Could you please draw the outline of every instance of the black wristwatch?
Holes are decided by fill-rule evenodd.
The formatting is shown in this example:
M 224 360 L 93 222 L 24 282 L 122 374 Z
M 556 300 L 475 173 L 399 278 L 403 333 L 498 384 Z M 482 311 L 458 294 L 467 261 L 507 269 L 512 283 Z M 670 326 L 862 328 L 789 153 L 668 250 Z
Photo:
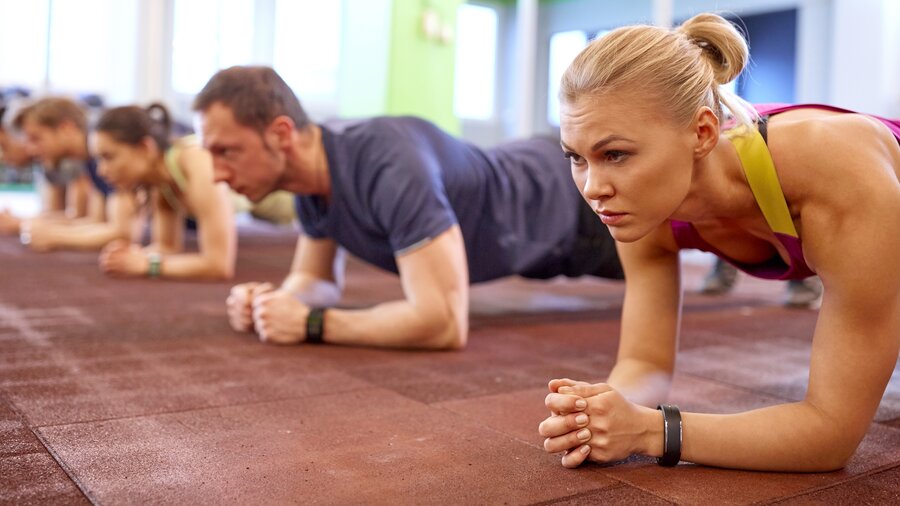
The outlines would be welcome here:
M 664 439 L 663 456 L 657 459 L 658 464 L 662 466 L 671 467 L 677 465 L 680 460 L 682 441 L 682 421 L 680 411 L 677 406 L 671 405 L 660 405 L 656 408 L 661 411 L 663 415 L 664 427 Z

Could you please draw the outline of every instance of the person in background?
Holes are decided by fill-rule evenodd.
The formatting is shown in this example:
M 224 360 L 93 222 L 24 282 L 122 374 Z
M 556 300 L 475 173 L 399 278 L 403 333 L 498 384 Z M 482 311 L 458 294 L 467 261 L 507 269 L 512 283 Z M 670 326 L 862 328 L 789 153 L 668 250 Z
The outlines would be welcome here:
M 612 240 L 571 183 L 568 164 L 559 152 L 557 139 L 539 138 L 510 142 L 485 151 L 455 138 L 425 120 L 407 117 L 365 119 L 341 125 L 319 125 L 310 121 L 296 96 L 276 72 L 269 67 L 232 67 L 215 74 L 195 99 L 204 145 L 212 152 L 216 177 L 256 203 L 277 189 L 295 192 L 298 214 L 303 229 L 290 272 L 278 289 L 267 282 L 234 286 L 227 301 L 230 324 L 238 331 L 255 331 L 262 341 L 279 344 L 322 342 L 347 345 L 433 349 L 460 349 L 468 339 L 468 284 L 514 275 L 542 279 L 558 276 L 595 276 L 621 280 L 622 272 Z M 328 308 L 339 301 L 343 284 L 343 257 L 341 247 L 365 261 L 399 275 L 406 298 L 363 309 Z
M 138 243 L 122 239 L 113 240 L 103 248 L 100 258 L 100 266 L 105 273 L 115 276 L 143 276 L 179 279 L 230 279 L 234 273 L 237 243 L 232 204 L 226 184 L 214 184 L 212 158 L 197 142 L 193 135 L 170 142 L 171 121 L 167 109 L 160 104 L 152 104 L 146 108 L 135 106 L 116 107 L 105 112 L 99 119 L 92 137 L 92 147 L 97 159 L 100 176 L 113 184 L 121 195 L 130 194 L 137 200 L 146 202 L 152 221 L 150 246 L 143 247 Z M 197 224 L 199 252 L 185 252 L 184 238 L 185 224 L 188 217 Z
M 71 164 L 65 164 L 61 167 L 46 169 L 30 154 L 26 143 L 12 126 L 10 118 L 15 116 L 16 102 L 8 102 L 0 105 L 0 164 L 8 169 L 18 171 L 31 171 L 40 195 L 41 209 L 36 218 L 44 220 L 68 220 L 80 218 L 86 214 L 87 196 L 90 190 L 90 180 L 81 170 L 72 168 Z M 10 210 L 0 206 L 0 235 L 20 235 L 22 218 L 13 214 Z
M 823 291 L 821 280 L 816 276 L 803 279 L 793 279 L 787 281 L 787 289 L 783 304 L 789 307 L 797 308 L 816 309 L 820 308 Z M 731 292 L 737 282 L 738 274 L 738 269 L 727 261 L 717 258 L 713 267 L 704 278 L 700 292 L 707 295 L 719 295 Z
M 86 203 L 84 216 L 70 220 L 61 220 L 38 218 L 21 221 L 20 235 L 22 243 L 37 251 L 47 251 L 61 249 L 84 250 L 97 250 L 116 239 L 129 239 L 134 232 L 137 204 L 131 195 L 117 195 L 109 184 L 99 176 L 95 159 L 91 155 L 88 148 L 88 129 L 85 111 L 71 99 L 48 96 L 20 110 L 14 120 L 15 128 L 24 133 L 28 153 L 49 170 L 72 171 L 85 183 Z

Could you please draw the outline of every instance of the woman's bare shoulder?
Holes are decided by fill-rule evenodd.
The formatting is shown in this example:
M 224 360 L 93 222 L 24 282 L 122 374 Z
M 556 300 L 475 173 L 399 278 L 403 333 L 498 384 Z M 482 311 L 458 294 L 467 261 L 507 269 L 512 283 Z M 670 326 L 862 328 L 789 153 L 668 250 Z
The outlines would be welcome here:
M 850 199 L 865 199 L 869 195 L 896 187 L 897 175 L 897 165 L 900 160 L 900 148 L 890 131 L 876 119 L 862 114 L 832 114 L 803 117 L 772 123 L 768 137 L 770 149 L 782 187 L 789 201 L 797 202 L 824 197 L 838 199 L 846 202 Z
M 177 150 L 176 161 L 182 169 L 188 179 L 196 172 L 202 172 L 204 178 L 212 171 L 212 158 L 208 151 L 197 142 L 192 141 L 190 137 L 177 140 L 173 148 Z

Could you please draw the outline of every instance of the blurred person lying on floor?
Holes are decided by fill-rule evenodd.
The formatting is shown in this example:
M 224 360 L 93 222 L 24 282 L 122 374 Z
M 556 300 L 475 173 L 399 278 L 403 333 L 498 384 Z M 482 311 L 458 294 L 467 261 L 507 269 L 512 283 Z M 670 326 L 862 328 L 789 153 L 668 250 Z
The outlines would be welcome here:
M 783 300 L 783 304 L 788 307 L 803 309 L 819 309 L 823 294 L 822 281 L 816 276 L 803 279 L 794 279 L 788 280 L 786 294 Z M 704 278 L 699 292 L 708 295 L 720 295 L 730 292 L 736 284 L 738 276 L 738 268 L 717 256 L 713 267 Z
M 68 160 L 63 160 L 55 167 L 44 168 L 31 153 L 27 143 L 15 129 L 11 118 L 16 117 L 15 103 L 0 104 L 0 163 L 8 169 L 23 171 L 31 170 L 40 196 L 40 211 L 36 218 L 41 220 L 54 221 L 72 220 L 84 217 L 87 213 L 87 202 L 91 187 L 90 177 L 82 170 L 79 163 L 72 163 Z M 0 205 L 0 235 L 20 235 L 22 218 Z
M 39 217 L 20 221 L 19 232 L 23 244 L 37 251 L 49 251 L 59 249 L 82 250 L 98 250 L 113 240 L 130 238 L 137 208 L 133 199 L 116 193 L 108 182 L 98 175 L 96 160 L 89 153 L 87 117 L 83 108 L 70 99 L 61 97 L 47 97 L 30 104 L 18 112 L 13 123 L 16 129 L 24 133 L 27 153 L 39 161 L 49 174 L 54 171 L 65 174 L 70 174 L 84 191 L 83 208 L 74 213 L 75 218 L 61 220 L 55 217 Z
M 137 241 L 118 238 L 104 245 L 100 257 L 100 266 L 105 273 L 115 276 L 142 276 L 179 279 L 228 279 L 233 276 L 236 256 L 237 243 L 232 204 L 227 185 L 214 183 L 211 157 L 191 135 L 172 142 L 170 138 L 171 122 L 167 109 L 162 104 L 152 104 L 145 108 L 134 106 L 117 107 L 104 112 L 98 121 L 92 137 L 92 151 L 97 155 L 99 175 L 115 186 L 118 194 L 134 203 L 134 207 L 147 207 L 151 219 L 151 243 L 144 247 Z M 196 224 L 199 252 L 185 252 L 185 231 L 188 220 Z
M 333 344 L 454 350 L 465 346 L 468 335 L 469 284 L 514 275 L 540 279 L 589 275 L 621 280 L 622 271 L 612 239 L 572 184 L 568 163 L 561 154 L 557 139 L 537 138 L 512 142 L 484 150 L 452 137 L 425 120 L 408 117 L 384 117 L 333 125 L 311 123 L 294 93 L 273 69 L 265 67 L 233 67 L 215 74 L 195 99 L 204 145 L 213 155 L 215 177 L 255 202 L 277 189 L 294 191 L 302 230 L 290 272 L 279 288 L 265 282 L 236 285 L 226 301 L 230 324 L 238 331 L 255 331 L 262 341 L 279 344 L 325 341 Z M 377 267 L 399 274 L 406 299 L 355 310 L 333 308 L 341 298 L 344 266 L 342 248 Z

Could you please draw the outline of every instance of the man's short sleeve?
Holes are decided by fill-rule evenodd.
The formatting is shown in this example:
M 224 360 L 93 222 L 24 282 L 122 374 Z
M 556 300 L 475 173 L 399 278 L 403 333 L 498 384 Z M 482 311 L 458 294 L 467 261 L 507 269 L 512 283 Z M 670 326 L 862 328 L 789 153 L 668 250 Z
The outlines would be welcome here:
M 370 208 L 374 211 L 374 218 L 389 238 L 391 247 L 395 254 L 401 254 L 417 247 L 436 237 L 458 222 L 449 202 L 441 177 L 440 166 L 435 156 L 427 150 L 408 142 L 401 143 L 390 149 L 382 161 L 371 182 Z
M 294 202 L 296 213 L 302 229 L 305 235 L 315 239 L 320 239 L 327 238 L 326 223 L 327 218 L 320 201 L 319 197 L 296 195 Z

